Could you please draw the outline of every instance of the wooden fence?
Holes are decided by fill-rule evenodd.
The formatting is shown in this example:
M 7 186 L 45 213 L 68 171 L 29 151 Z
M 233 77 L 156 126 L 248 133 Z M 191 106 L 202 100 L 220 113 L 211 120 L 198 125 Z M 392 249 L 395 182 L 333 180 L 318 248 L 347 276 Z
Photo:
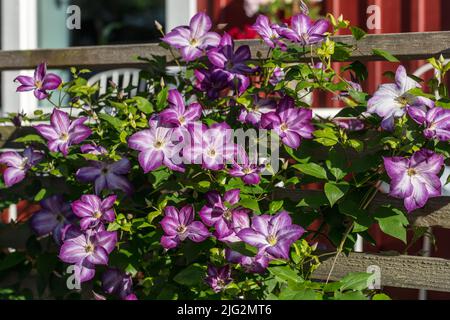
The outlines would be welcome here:
M 149 58 L 153 55 L 166 56 L 171 60 L 171 54 L 157 44 L 138 44 L 132 45 L 86 47 L 51 50 L 9 51 L 0 51 L 0 71 L 7 70 L 33 69 L 38 64 L 46 60 L 50 68 L 65 68 L 70 66 L 92 68 L 144 67 L 145 63 L 138 61 L 137 57 Z M 367 268 L 373 265 L 379 266 L 381 270 L 381 285 L 415 289 L 425 289 L 446 292 L 450 292 L 450 260 L 424 257 L 357 253 L 353 253 L 348 256 L 341 255 L 334 270 L 332 279 L 336 279 L 350 272 L 366 272 Z M 373 54 L 373 49 L 382 49 L 390 52 L 400 60 L 417 60 L 438 57 L 442 54 L 445 58 L 450 58 L 450 31 L 445 32 L 413 33 L 374 35 L 369 35 L 357 44 L 357 49 L 350 60 L 371 61 L 382 60 L 379 56 Z M 437 226 L 450 229 L 450 198 L 443 197 L 430 200 L 426 207 L 415 212 L 410 216 L 410 220 L 413 225 L 425 227 L 432 227 Z M 0 148 L 6 144 L 10 144 L 16 135 L 14 127 L 0 127 Z M 247 44 L 251 47 L 252 55 L 256 60 L 258 51 L 266 53 L 268 49 L 257 40 L 250 41 L 238 41 L 238 45 Z M 313 274 L 316 279 L 325 279 L 331 267 L 332 258 L 324 261 L 320 268 Z M 380 194 L 374 201 L 373 209 L 378 205 L 388 203 L 401 207 L 401 201 Z M 297 200 L 302 198 L 302 192 L 294 192 L 283 190 L 282 196 Z M 336 36 L 334 40 L 349 44 L 355 43 L 351 36 Z M 311 58 L 305 57 L 302 61 L 309 61 Z

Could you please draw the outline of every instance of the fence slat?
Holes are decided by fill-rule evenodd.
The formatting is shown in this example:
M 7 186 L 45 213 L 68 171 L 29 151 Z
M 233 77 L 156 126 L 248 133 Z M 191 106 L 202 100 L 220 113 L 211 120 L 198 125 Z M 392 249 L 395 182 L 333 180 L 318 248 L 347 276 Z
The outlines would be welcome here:
M 351 253 L 348 257 L 342 254 L 338 259 L 332 274 L 331 280 L 335 281 L 352 272 L 367 272 L 367 268 L 371 266 L 378 266 L 381 270 L 381 285 L 394 287 L 416 289 L 422 289 L 445 292 L 450 292 L 450 260 L 412 256 L 393 256 L 377 254 Z M 333 256 L 325 261 L 313 274 L 313 278 L 317 280 L 326 280 L 334 258 Z
M 411 224 L 418 227 L 440 227 L 450 229 L 450 197 L 441 197 L 435 198 L 429 200 L 424 208 L 419 209 L 408 215 L 408 218 Z M 289 199 L 293 201 L 299 201 L 305 197 L 321 191 L 306 191 L 294 190 L 280 189 L 275 192 L 274 198 L 279 199 Z M 383 194 L 378 194 L 373 201 L 369 208 L 369 212 L 372 212 L 382 205 L 389 204 L 404 211 L 403 201 Z
M 165 56 L 170 60 L 173 56 L 158 44 L 143 44 L 83 47 L 76 47 L 61 49 L 46 49 L 23 51 L 0 51 L 0 70 L 8 70 L 31 69 L 43 61 L 47 61 L 51 68 L 66 68 L 72 66 L 78 67 L 97 68 L 140 67 L 146 64 L 136 58 L 143 57 L 149 58 L 153 55 Z M 438 32 L 369 35 L 358 43 L 358 49 L 350 60 L 374 61 L 383 59 L 373 55 L 372 49 L 381 49 L 389 51 L 401 60 L 414 60 L 427 58 L 441 54 L 450 58 L 450 31 Z M 250 45 L 253 56 L 256 60 L 258 51 L 265 55 L 269 49 L 257 39 L 247 41 L 238 41 L 238 44 L 246 44 Z M 334 40 L 349 44 L 356 43 L 351 36 L 336 36 Z M 309 57 L 302 60 L 308 61 Z

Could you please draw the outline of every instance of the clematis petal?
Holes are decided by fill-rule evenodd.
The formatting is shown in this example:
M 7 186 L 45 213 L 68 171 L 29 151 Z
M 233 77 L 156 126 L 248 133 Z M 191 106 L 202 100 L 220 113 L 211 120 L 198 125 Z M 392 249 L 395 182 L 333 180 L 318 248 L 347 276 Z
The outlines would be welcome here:
M 211 28 L 212 26 L 212 22 L 210 18 L 204 12 L 200 12 L 193 16 L 190 22 L 190 26 L 191 34 L 192 38 L 197 39 L 201 37 L 207 33 Z
M 75 273 L 81 283 L 89 281 L 93 279 L 95 275 L 95 266 L 89 262 L 85 259 L 80 263 L 76 264 L 76 273 Z
M 225 192 L 224 196 L 224 200 L 232 205 L 234 205 L 238 203 L 240 199 L 240 189 L 233 189 L 226 192 Z
M 259 248 L 265 247 L 269 244 L 268 243 L 266 239 L 266 236 L 250 228 L 246 228 L 238 232 L 237 235 L 241 240 L 245 242 L 254 247 Z
M 195 221 L 188 226 L 188 238 L 196 243 L 201 242 L 207 239 L 210 235 L 209 231 L 208 230 L 205 226 L 204 224 L 199 221 Z
M 161 221 L 160 223 L 163 230 L 164 230 L 165 234 L 169 236 L 174 236 L 178 234 L 177 229 L 180 225 L 180 224 L 177 219 L 170 216 L 165 216 Z
M 97 167 L 84 167 L 79 169 L 76 173 L 77 180 L 83 183 L 87 183 L 95 181 L 96 179 L 100 177 L 101 173 L 101 169 Z
M 181 55 L 184 60 L 184 61 L 189 62 L 196 60 L 196 59 L 201 57 L 203 55 L 203 51 L 195 47 L 188 45 L 190 46 L 188 46 L 181 48 Z
M 404 158 L 400 157 L 385 157 L 384 160 L 384 164 L 386 171 L 390 178 L 395 178 L 401 176 L 403 176 L 405 173 L 409 168 L 409 159 Z
M 33 77 L 25 76 L 17 76 L 14 81 L 17 82 L 19 82 L 22 86 L 23 87 L 27 87 L 32 89 L 28 90 L 27 91 L 33 90 L 35 87 L 35 81 Z
M 34 80 L 42 82 L 44 79 L 47 72 L 47 63 L 44 62 L 44 63 L 39 64 L 36 69 L 34 75 Z
M 110 171 L 116 174 L 123 175 L 128 174 L 131 169 L 131 165 L 130 161 L 126 158 L 122 158 L 122 159 L 111 164 L 109 166 Z
M 420 87 L 420 84 L 408 76 L 406 70 L 404 66 L 400 65 L 397 70 L 396 73 L 395 80 L 397 85 L 402 93 L 405 93 L 411 89 Z
M 17 168 L 21 166 L 24 160 L 22 156 L 20 156 L 20 154 L 14 151 L 10 151 L 6 152 L 3 152 L 0 156 L 0 163 L 4 164 L 10 167 L 14 167 Z
M 59 110 L 55 108 L 52 113 L 51 118 L 51 124 L 57 133 L 60 135 L 64 133 L 67 134 L 69 131 L 70 121 L 69 116 L 66 112 L 62 111 Z
M 190 32 L 187 28 L 183 27 L 179 27 L 166 34 L 162 39 L 162 40 L 171 46 L 175 48 L 180 49 L 186 46 L 189 46 L 190 44 L 189 40 L 190 36 Z
M 139 163 L 141 167 L 144 171 L 144 173 L 147 173 L 155 170 L 162 166 L 164 157 L 164 155 L 163 151 L 158 151 L 154 149 L 152 150 L 147 150 L 140 153 L 138 159 Z
M 139 132 L 132 135 L 128 141 L 128 145 L 131 149 L 139 151 L 144 151 L 150 149 L 149 147 L 151 143 L 155 140 L 155 136 L 151 130 L 144 130 Z
M 45 76 L 45 77 L 42 84 L 42 89 L 45 90 L 54 90 L 58 88 L 61 84 L 62 83 L 62 79 L 57 75 L 52 73 L 50 73 Z
M 107 254 L 110 254 L 115 248 L 117 241 L 117 232 L 102 231 L 95 234 L 95 245 L 100 246 L 106 250 Z
M 33 127 L 45 138 L 50 141 L 59 139 L 60 136 L 53 127 L 54 126 L 42 124 Z
M 63 243 L 60 250 L 59 257 L 63 262 L 70 263 L 79 263 L 83 261 L 86 257 L 87 255 L 85 247 L 81 245 L 72 239 L 67 241 Z M 83 235 L 80 237 L 84 237 Z
M 107 189 L 112 190 L 119 190 L 129 195 L 133 192 L 133 187 L 129 180 L 123 176 L 110 173 L 105 176 L 106 180 Z
M 96 246 L 94 249 L 93 253 L 87 256 L 86 259 L 89 262 L 95 265 L 107 265 L 108 263 L 108 255 L 107 251 L 103 248 L 99 246 Z
M 34 213 L 30 220 L 30 225 L 32 229 L 38 236 L 42 236 L 50 234 L 58 224 L 57 215 L 47 210 L 43 209 L 41 211 Z
M 176 236 L 162 236 L 160 243 L 166 249 L 170 249 L 175 248 L 179 245 L 180 241 L 178 237 Z

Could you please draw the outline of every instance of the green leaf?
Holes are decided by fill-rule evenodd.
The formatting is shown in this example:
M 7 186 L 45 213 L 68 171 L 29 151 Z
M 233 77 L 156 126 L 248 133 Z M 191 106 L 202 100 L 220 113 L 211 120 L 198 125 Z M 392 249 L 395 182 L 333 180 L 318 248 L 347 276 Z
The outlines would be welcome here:
M 352 290 L 357 291 L 364 290 L 368 288 L 370 283 L 372 283 L 372 278 L 375 277 L 375 274 L 362 272 L 357 272 L 359 273 L 350 273 L 347 275 L 342 279 L 340 281 L 342 285 L 340 288 L 341 291 Z
M 236 242 L 232 243 L 227 243 L 226 245 L 231 249 L 245 256 L 250 257 L 254 257 L 257 255 L 258 249 L 249 245 L 249 244 L 242 242 Z
M 327 128 L 320 130 L 318 130 L 314 132 L 314 136 L 316 137 L 315 141 L 327 147 L 330 147 L 335 145 L 339 143 L 339 139 L 336 133 L 332 128 L 328 127 Z
M 382 231 L 387 234 L 402 241 L 406 244 L 407 242 L 407 227 L 409 224 L 408 219 L 402 211 L 391 206 L 386 205 L 381 207 L 374 212 L 373 216 L 375 220 L 377 220 Z
M 365 31 L 360 28 L 354 26 L 353 25 L 350 29 L 354 38 L 358 41 L 364 38 L 367 34 Z
M 42 188 L 35 196 L 34 201 L 38 202 L 42 200 L 46 195 L 47 191 L 45 188 Z
M 169 88 L 165 87 L 158 93 L 157 98 L 157 109 L 158 111 L 162 110 L 166 107 L 167 103 L 168 93 L 168 89 Z
M 353 291 L 349 292 L 345 292 L 345 293 L 340 292 L 336 292 L 334 298 L 336 300 L 358 300 L 356 301 L 363 300 L 368 300 L 368 297 L 364 295 L 361 291 Z
M 278 213 L 282 208 L 284 203 L 283 199 L 278 201 L 272 201 L 269 206 L 269 213 L 272 214 Z
M 331 207 L 333 207 L 336 203 L 338 201 L 345 196 L 346 193 L 349 189 L 349 184 L 345 182 L 340 183 L 336 183 L 330 182 L 325 184 L 324 191 L 330 203 Z
M 315 177 L 320 179 L 327 180 L 328 180 L 327 174 L 325 169 L 319 165 L 314 163 L 310 163 L 306 164 L 297 164 L 292 167 L 307 175 Z
M 136 104 L 137 108 L 141 111 L 146 114 L 151 114 L 154 110 L 153 111 L 153 106 L 151 103 L 151 102 L 144 98 L 139 96 L 137 96 L 132 99 L 136 102 Z
M 269 272 L 273 275 L 280 281 L 284 282 L 291 281 L 295 283 L 300 283 L 304 282 L 304 280 L 298 273 L 287 266 L 278 266 L 274 267 L 270 267 L 268 268 Z
M 255 212 L 256 213 L 261 213 L 259 206 L 259 204 L 257 200 L 252 198 L 242 198 L 239 203 L 242 207 L 249 209 Z
M 15 139 L 14 142 L 28 144 L 32 143 L 36 143 L 45 144 L 45 140 L 40 136 L 35 134 L 29 134 L 31 135 L 26 135 L 26 136 Z
M 305 301 L 322 300 L 322 295 L 318 292 L 312 289 L 308 288 L 300 290 L 300 291 L 292 289 L 288 287 L 282 291 L 279 296 L 280 301 L 281 300 L 301 300 Z
M 391 298 L 385 294 L 377 294 L 373 296 L 372 299 L 373 300 L 391 300 Z
M 105 121 L 109 124 L 117 131 L 120 133 L 122 132 L 122 121 L 117 118 L 105 113 L 100 113 L 98 116 L 100 119 Z
M 198 284 L 202 282 L 205 275 L 205 270 L 198 264 L 194 264 L 189 266 L 177 274 L 173 279 L 176 282 L 182 285 L 189 286 L 193 286 Z
M 373 49 L 372 51 L 374 54 L 384 58 L 385 59 L 390 62 L 400 62 L 397 58 L 390 53 L 384 50 L 378 49 Z
M 329 154 L 329 158 L 326 162 L 327 167 L 336 179 L 337 180 L 342 180 L 347 175 L 346 168 L 346 161 L 344 152 L 339 152 L 336 150 L 332 150 Z

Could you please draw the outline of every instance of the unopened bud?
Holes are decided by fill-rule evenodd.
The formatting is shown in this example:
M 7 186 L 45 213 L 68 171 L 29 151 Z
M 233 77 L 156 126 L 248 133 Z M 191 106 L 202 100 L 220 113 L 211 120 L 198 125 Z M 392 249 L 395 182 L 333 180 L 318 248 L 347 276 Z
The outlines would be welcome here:
M 154 22 L 155 26 L 157 29 L 158 30 L 162 32 L 163 31 L 163 27 L 156 19 Z

